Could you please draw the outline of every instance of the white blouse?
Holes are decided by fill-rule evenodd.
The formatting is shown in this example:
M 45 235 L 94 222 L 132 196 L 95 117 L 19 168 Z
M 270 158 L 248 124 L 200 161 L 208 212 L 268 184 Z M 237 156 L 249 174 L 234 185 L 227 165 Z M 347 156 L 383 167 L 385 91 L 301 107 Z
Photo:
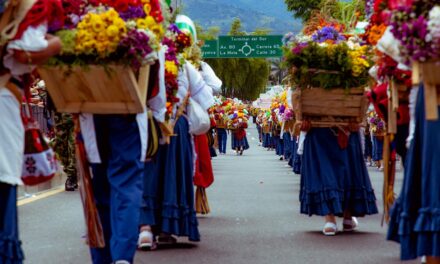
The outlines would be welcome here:
M 152 110 L 154 118 L 159 122 L 165 122 L 166 106 L 167 101 L 166 97 L 165 76 L 165 53 L 166 47 L 162 47 L 158 54 L 159 64 L 160 62 L 159 77 L 159 93 L 154 97 L 149 100 L 148 101 L 148 107 Z
M 201 105 L 202 108 L 208 110 L 215 102 L 212 89 L 205 81 L 202 76 L 190 62 L 186 62 L 181 71 L 179 71 L 178 80 L 178 89 L 177 96 L 181 101 L 175 105 L 180 105 L 183 101 L 189 91 L 191 95 L 191 98 Z

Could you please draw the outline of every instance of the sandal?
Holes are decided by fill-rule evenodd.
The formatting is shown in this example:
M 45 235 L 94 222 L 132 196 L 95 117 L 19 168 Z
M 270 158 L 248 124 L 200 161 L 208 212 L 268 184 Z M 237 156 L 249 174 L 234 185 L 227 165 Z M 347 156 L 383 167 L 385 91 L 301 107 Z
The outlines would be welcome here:
M 139 234 L 138 243 L 138 249 L 145 250 L 155 250 L 157 246 L 154 240 L 154 236 L 151 231 L 144 230 Z
M 351 232 L 356 230 L 357 229 L 359 224 L 357 218 L 355 217 L 350 218 L 352 219 L 344 219 L 343 222 L 343 231 L 346 232 Z
M 327 222 L 324 227 L 322 231 L 325 236 L 335 236 L 338 231 L 337 225 L 336 224 L 331 222 Z
M 173 245 L 177 243 L 177 239 L 171 235 L 167 234 L 163 234 L 163 233 L 159 235 L 158 239 L 158 243 L 163 244 Z

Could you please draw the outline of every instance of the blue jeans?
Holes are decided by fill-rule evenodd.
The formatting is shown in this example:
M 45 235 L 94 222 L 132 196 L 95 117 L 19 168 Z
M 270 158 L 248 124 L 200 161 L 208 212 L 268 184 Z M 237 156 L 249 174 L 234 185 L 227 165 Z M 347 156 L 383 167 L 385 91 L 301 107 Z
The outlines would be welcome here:
M 137 246 L 138 232 L 143 182 L 144 164 L 141 160 L 141 143 L 139 130 L 135 115 L 95 115 L 94 119 L 99 150 L 102 164 L 92 164 L 93 176 L 93 185 L 95 200 L 104 232 L 106 246 L 102 249 L 91 249 L 93 264 L 107 264 L 119 260 L 133 261 Z
M 226 129 L 222 128 L 218 128 L 217 131 L 218 138 L 219 152 L 224 154 L 226 153 L 227 139 L 227 134 Z

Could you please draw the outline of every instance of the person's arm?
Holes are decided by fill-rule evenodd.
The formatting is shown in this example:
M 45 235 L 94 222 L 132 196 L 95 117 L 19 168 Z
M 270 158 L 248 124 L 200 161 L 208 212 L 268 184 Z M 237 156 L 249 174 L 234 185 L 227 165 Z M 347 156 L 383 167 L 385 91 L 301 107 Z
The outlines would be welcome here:
M 43 50 L 36 52 L 31 52 L 20 50 L 14 50 L 14 58 L 18 61 L 23 64 L 30 64 L 35 65 L 42 64 L 47 61 L 50 57 L 54 56 L 60 53 L 62 46 L 61 41 L 59 38 L 52 35 L 47 35 L 46 38 L 48 42 L 48 47 Z

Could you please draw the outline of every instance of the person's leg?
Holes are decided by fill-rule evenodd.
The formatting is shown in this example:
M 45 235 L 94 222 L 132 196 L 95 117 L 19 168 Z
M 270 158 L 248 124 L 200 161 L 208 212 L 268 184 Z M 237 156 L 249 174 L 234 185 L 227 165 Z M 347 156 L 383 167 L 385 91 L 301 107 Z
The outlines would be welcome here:
M 0 251 L 0 263 L 14 263 L 19 264 L 23 262 L 24 256 L 19 239 L 18 228 L 17 203 L 17 187 L 4 183 L 0 182 L 0 243 L 6 246 L 0 249 L 6 249 L 6 252 Z
M 227 130 L 224 130 L 223 135 L 223 154 L 226 154 L 227 148 L 227 143 L 228 135 L 226 131 Z
M 109 144 L 109 133 L 108 122 L 106 122 L 105 118 L 99 117 L 95 117 L 94 120 L 96 131 L 96 137 L 98 146 L 100 152 L 101 164 L 92 164 L 91 166 L 93 174 L 92 182 L 95 202 L 100 218 L 104 234 L 105 244 L 105 248 L 90 248 L 93 263 L 96 264 L 113 262 L 110 247 L 110 240 L 112 235 L 111 231 L 110 210 L 110 186 L 108 180 L 107 170 L 108 166 L 108 156 L 111 151 Z
M 123 260 L 133 263 L 133 261 L 137 246 L 138 230 L 142 193 L 142 179 L 145 164 L 141 160 L 141 142 L 139 130 L 135 114 L 128 116 L 112 116 L 109 120 L 111 154 L 109 158 L 108 175 L 108 180 L 111 186 L 110 209 L 110 216 L 112 231 L 112 236 L 110 242 L 111 253 L 114 261 Z
M 217 129 L 217 133 L 218 145 L 219 151 L 221 155 L 223 152 L 223 143 L 222 145 L 223 136 L 221 130 L 222 129 Z

